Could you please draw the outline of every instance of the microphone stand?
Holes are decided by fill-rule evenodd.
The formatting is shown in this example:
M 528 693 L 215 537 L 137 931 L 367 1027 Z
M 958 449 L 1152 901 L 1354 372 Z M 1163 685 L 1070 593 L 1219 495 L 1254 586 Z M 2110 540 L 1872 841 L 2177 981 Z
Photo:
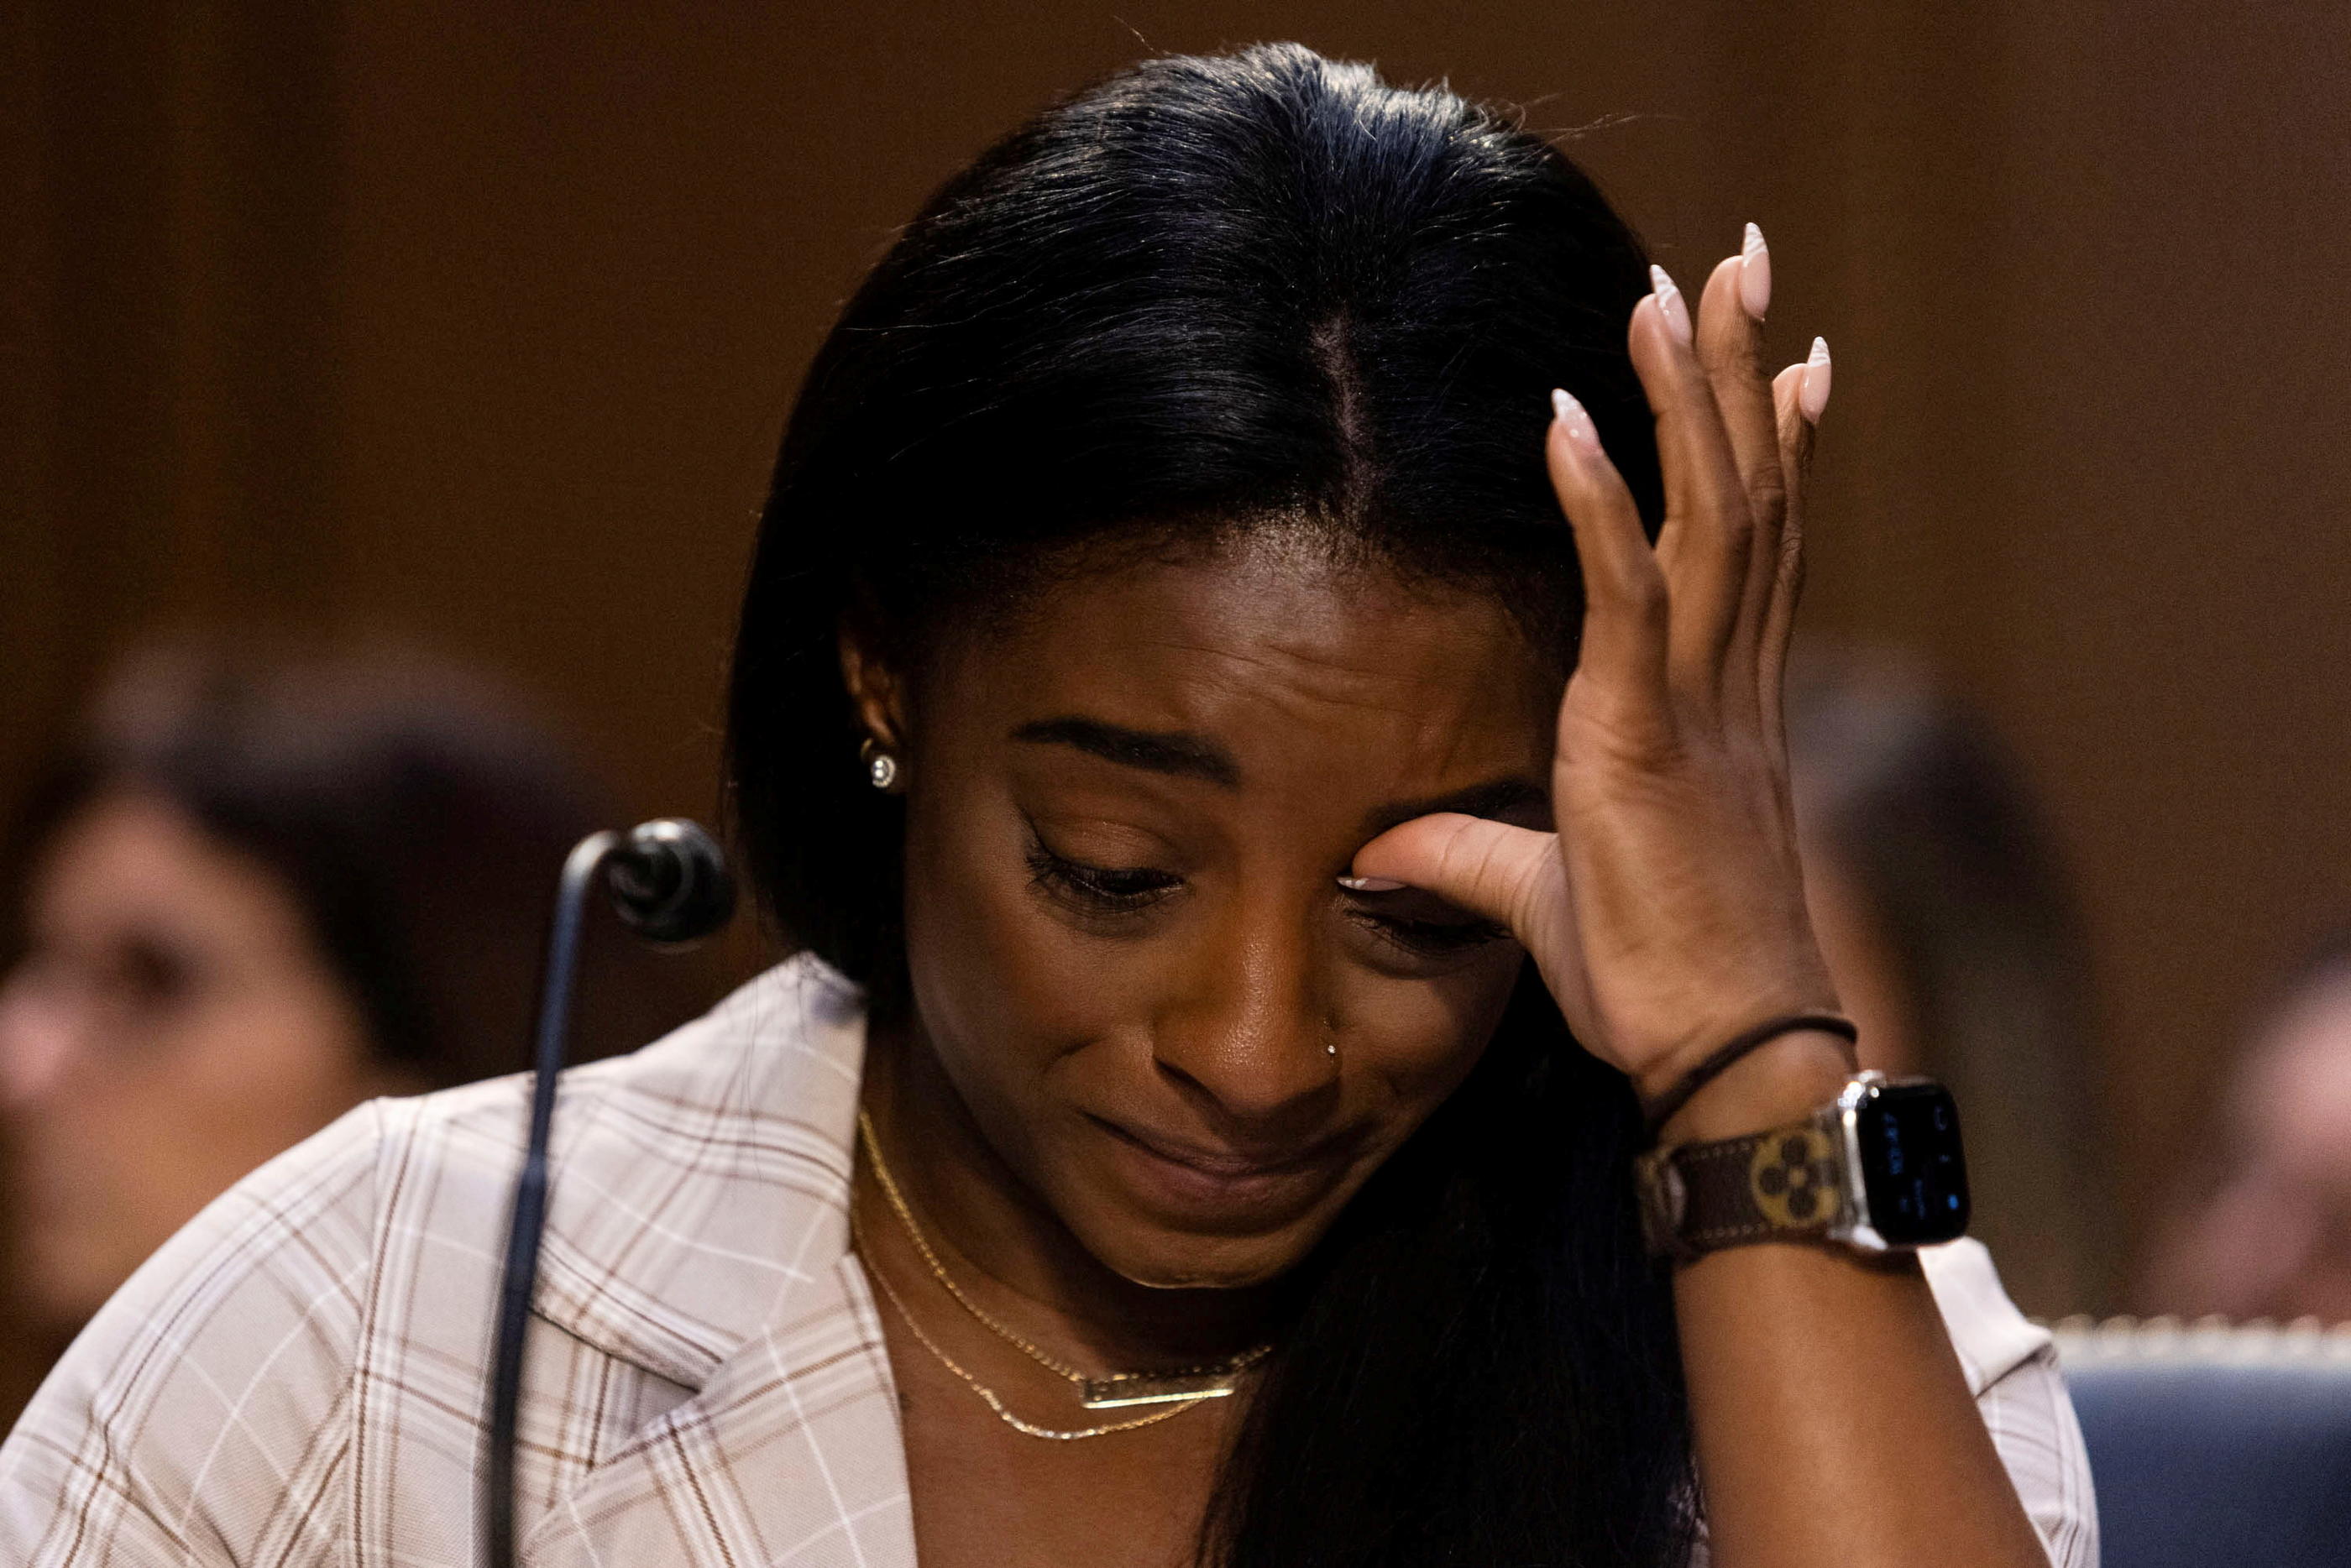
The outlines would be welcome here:
M 485 1553 L 489 1568 L 512 1568 L 516 1561 L 515 1508 L 519 1405 L 526 1345 L 549 1197 L 548 1157 L 559 1075 L 564 1064 L 580 945 L 590 892 L 603 880 L 623 920 L 642 935 L 663 945 L 683 945 L 722 925 L 732 910 L 733 892 L 722 855 L 706 831 L 680 818 L 647 823 L 626 836 L 605 830 L 585 837 L 571 850 L 563 866 L 545 957 L 534 1042 L 532 1090 L 526 1156 L 516 1180 L 496 1317 L 484 1486 Z

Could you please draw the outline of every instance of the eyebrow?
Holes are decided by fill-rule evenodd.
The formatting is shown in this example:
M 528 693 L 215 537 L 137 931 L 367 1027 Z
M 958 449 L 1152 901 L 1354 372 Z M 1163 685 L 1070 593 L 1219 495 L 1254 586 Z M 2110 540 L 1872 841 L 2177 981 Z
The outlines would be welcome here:
M 1239 766 L 1229 751 L 1209 739 L 1187 732 L 1143 731 L 1086 718 L 1066 716 L 1022 724 L 1012 732 L 1013 739 L 1034 743 L 1065 745 L 1113 763 L 1166 775 L 1199 779 L 1228 790 L 1239 786 Z M 1499 819 L 1525 807 L 1548 805 L 1548 791 L 1523 778 L 1504 778 L 1426 798 L 1388 804 L 1373 812 L 1365 826 L 1366 839 L 1416 816 L 1447 812 Z
M 1073 716 L 1033 722 L 1014 729 L 1013 739 L 1038 743 L 1066 745 L 1113 763 L 1166 775 L 1199 779 L 1227 789 L 1237 788 L 1240 781 L 1239 765 L 1228 751 L 1204 737 L 1183 732 L 1148 732 Z
M 1530 806 L 1548 806 L 1548 791 L 1523 778 L 1504 778 L 1426 798 L 1388 804 L 1373 812 L 1364 827 L 1366 840 L 1416 817 L 1440 813 L 1454 813 L 1491 819 L 1505 819 L 1513 812 Z

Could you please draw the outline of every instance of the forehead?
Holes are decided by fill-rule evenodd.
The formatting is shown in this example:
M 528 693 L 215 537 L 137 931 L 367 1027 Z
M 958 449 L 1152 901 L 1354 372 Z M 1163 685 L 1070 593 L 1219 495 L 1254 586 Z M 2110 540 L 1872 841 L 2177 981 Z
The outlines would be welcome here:
M 1188 556 L 1122 563 L 1070 576 L 1034 596 L 1012 623 L 960 646 L 942 670 L 959 701 L 975 702 L 1001 723 L 1073 712 L 1141 729 L 1207 732 L 1244 752 L 1285 735 L 1370 741 L 1441 765 L 1447 753 L 1479 753 L 1481 765 L 1521 765 L 1527 753 L 1547 757 L 1559 680 L 1499 601 L 1473 588 L 1419 581 L 1386 566 L 1342 559 L 1310 535 L 1278 531 L 1245 534 Z
M 222 932 L 295 933 L 300 927 L 290 896 L 271 871 L 213 839 L 179 808 L 161 797 L 135 792 L 110 792 L 96 798 L 63 824 L 44 853 L 34 904 L 35 917 L 43 924 L 78 927 L 157 919 Z

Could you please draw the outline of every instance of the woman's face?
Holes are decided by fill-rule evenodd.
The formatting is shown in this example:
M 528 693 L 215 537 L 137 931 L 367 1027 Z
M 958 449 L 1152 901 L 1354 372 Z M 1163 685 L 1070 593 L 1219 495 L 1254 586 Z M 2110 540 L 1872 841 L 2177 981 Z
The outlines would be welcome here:
M 360 1018 L 318 953 L 295 900 L 272 872 L 211 840 L 173 806 L 143 795 L 103 796 L 67 824 L 47 846 L 28 890 L 29 951 L 0 990 L 0 1105 L 8 1124 L 8 1192 L 19 1221 L 19 1274 L 30 1308 L 50 1325 L 69 1326 L 89 1315 L 152 1250 L 241 1176 L 367 1096 L 395 1086 L 370 1064 Z
M 1360 846 L 1400 820 L 1445 808 L 1548 826 L 1547 784 L 1559 683 L 1498 604 L 1468 593 L 1415 587 L 1382 571 L 1335 566 L 1308 542 L 1276 535 L 1237 544 L 1194 563 L 1126 566 L 1054 588 L 1012 628 L 940 651 L 912 688 L 877 710 L 904 743 L 908 782 L 906 918 L 917 1026 L 995 1158 L 1101 1262 L 1125 1278 L 1156 1286 L 1238 1286 L 1271 1279 L 1301 1258 L 1366 1179 L 1465 1078 L 1497 1023 L 1524 957 L 1507 934 L 1419 892 L 1356 893 L 1338 885 Z

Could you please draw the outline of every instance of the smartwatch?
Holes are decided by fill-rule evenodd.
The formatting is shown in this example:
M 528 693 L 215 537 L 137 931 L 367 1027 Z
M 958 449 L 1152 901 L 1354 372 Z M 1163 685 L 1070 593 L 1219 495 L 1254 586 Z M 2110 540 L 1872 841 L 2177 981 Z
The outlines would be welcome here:
M 1970 1210 L 1956 1102 L 1939 1083 L 1867 1071 L 1854 1075 L 1835 1100 L 1801 1122 L 1736 1138 L 1662 1147 L 1638 1157 L 1635 1176 L 1645 1233 L 1653 1254 L 1684 1261 L 1728 1247 L 1773 1241 L 1813 1241 L 1877 1254 L 1949 1241 L 1964 1235 Z

